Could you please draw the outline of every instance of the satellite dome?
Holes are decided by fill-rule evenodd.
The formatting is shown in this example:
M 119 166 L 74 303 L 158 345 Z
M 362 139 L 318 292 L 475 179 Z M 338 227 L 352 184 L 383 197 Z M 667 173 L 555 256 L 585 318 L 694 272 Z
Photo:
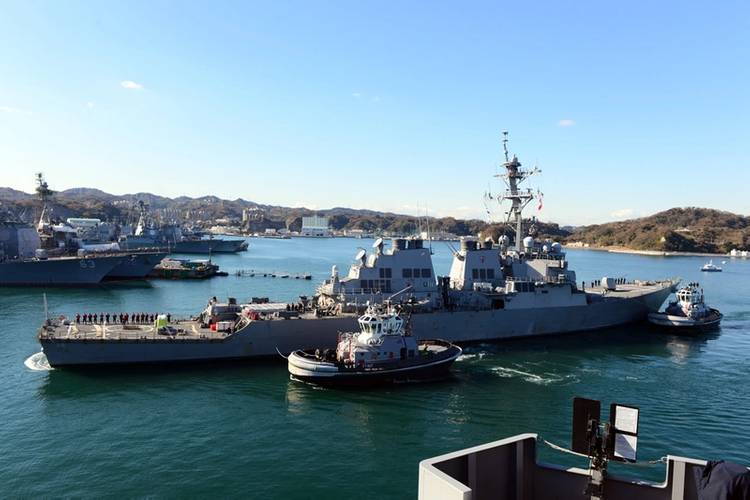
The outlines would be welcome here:
M 524 248 L 532 248 L 534 244 L 534 238 L 530 236 L 528 236 L 523 239 L 523 244 Z

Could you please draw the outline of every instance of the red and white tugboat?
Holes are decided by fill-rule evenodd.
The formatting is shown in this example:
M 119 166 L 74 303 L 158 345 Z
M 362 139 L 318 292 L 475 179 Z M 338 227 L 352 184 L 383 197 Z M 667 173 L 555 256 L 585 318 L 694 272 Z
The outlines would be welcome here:
M 324 385 L 362 386 L 436 379 L 446 375 L 452 364 L 462 353 L 461 348 L 443 340 L 417 340 L 409 333 L 399 308 L 387 302 L 383 304 L 370 306 L 358 320 L 360 331 L 340 334 L 336 350 L 296 350 L 288 356 L 288 368 L 292 379 Z
M 704 301 L 704 294 L 697 283 L 690 283 L 676 292 L 677 300 L 670 302 L 664 312 L 650 313 L 648 317 L 649 322 L 656 325 L 676 329 L 692 331 L 705 331 L 718 327 L 723 315 L 716 309 L 708 307 Z

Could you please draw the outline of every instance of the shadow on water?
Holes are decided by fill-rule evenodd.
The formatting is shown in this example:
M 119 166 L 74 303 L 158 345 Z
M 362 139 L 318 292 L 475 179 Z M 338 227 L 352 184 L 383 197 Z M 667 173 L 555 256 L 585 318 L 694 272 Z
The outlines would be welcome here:
M 151 389 L 178 391 L 185 388 L 197 388 L 204 389 L 230 387 L 234 391 L 240 391 L 253 386 L 260 380 L 265 385 L 279 382 L 279 378 L 283 379 L 287 377 L 286 366 L 273 358 L 248 361 L 233 361 L 190 363 L 172 363 L 157 365 L 120 365 L 104 367 L 71 367 L 55 369 L 46 372 L 45 379 L 40 385 L 38 393 L 44 398 L 71 398 L 80 399 L 90 397 L 97 397 L 108 394 Z

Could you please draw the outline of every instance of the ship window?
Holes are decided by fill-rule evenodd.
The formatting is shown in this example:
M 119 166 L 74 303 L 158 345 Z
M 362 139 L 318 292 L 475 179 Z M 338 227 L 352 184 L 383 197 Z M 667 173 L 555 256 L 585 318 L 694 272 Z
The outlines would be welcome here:
M 385 268 L 385 277 L 388 278 L 392 278 L 392 269 L 390 268 Z
M 473 270 L 472 268 L 472 279 L 478 279 L 479 273 L 478 274 L 478 269 L 474 268 Z
M 391 293 L 392 290 L 391 285 L 391 280 L 389 279 L 390 280 L 385 280 L 385 287 L 384 291 L 387 293 Z
M 361 280 L 360 285 L 361 289 L 365 290 L 366 288 L 367 290 L 367 280 Z
M 386 291 L 386 280 L 381 279 L 379 283 L 379 286 L 381 291 Z
M 408 356 L 411 358 L 413 358 L 415 355 L 415 351 L 412 349 L 411 348 L 408 352 Z
M 407 349 L 406 347 L 402 347 L 400 350 L 400 358 L 402 359 L 406 359 L 407 355 Z
M 420 276 L 420 269 L 416 268 L 414 269 L 413 270 L 413 277 L 415 278 L 419 278 Z
M 491 268 L 487 269 L 487 279 L 495 279 L 495 269 Z
M 384 278 L 385 276 L 385 268 L 380 268 L 379 270 L 380 278 Z
M 406 268 L 402 270 L 403 276 L 405 278 L 411 278 L 412 276 L 412 271 L 410 268 Z
M 529 283 L 529 292 L 534 292 L 535 290 L 535 284 L 533 283 Z
M 481 279 L 483 280 L 486 279 L 486 270 L 487 269 L 483 268 L 479 270 L 480 278 Z
M 427 268 L 423 268 L 421 274 L 422 278 L 430 278 L 431 276 L 431 269 Z

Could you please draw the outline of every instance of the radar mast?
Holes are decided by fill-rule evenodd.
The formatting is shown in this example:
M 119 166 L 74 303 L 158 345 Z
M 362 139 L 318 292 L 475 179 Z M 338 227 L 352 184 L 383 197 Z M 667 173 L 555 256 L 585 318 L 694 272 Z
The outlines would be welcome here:
M 496 174 L 495 176 L 503 179 L 507 187 L 506 192 L 497 200 L 500 205 L 506 200 L 511 200 L 511 205 L 510 209 L 507 213 L 506 224 L 515 224 L 515 244 L 516 250 L 520 253 L 522 250 L 523 228 L 522 210 L 536 197 L 531 189 L 527 188 L 524 190 L 520 189 L 520 184 L 527 178 L 542 171 L 536 167 L 530 170 L 522 169 L 521 163 L 514 154 L 511 159 L 508 147 L 508 132 L 503 130 L 503 139 L 502 139 L 505 161 L 503 165 L 505 172 Z
M 50 224 L 50 218 L 49 214 L 50 210 L 48 208 L 47 203 L 54 193 L 48 186 L 48 184 L 44 178 L 43 173 L 39 172 L 35 174 L 36 182 L 36 193 L 42 205 L 42 208 L 37 228 L 41 231 L 45 226 Z

